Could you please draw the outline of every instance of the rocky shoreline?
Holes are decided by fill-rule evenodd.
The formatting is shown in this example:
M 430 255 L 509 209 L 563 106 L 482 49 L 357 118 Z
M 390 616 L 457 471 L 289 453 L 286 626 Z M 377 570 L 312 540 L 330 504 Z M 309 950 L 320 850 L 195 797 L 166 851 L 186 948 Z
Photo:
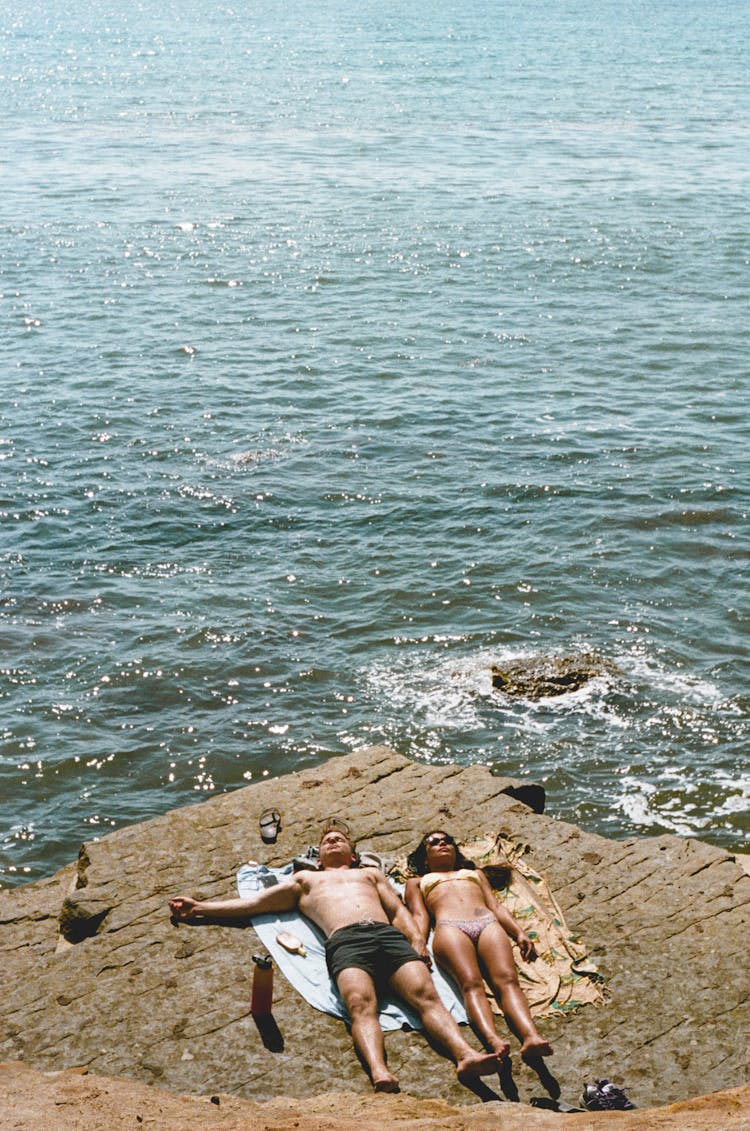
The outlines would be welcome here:
M 78 860 L 46 880 L 0 893 L 0 949 L 5 973 L 0 1055 L 6 1062 L 0 1084 L 12 1112 L 22 1096 L 60 1112 L 94 1103 L 86 1093 L 138 1097 L 144 1126 L 189 1127 L 193 1114 L 158 1116 L 174 1102 L 197 1105 L 202 1119 L 230 1127 L 235 1104 L 261 1105 L 244 1126 L 262 1127 L 262 1104 L 275 1104 L 272 1126 L 367 1126 L 362 1110 L 386 1112 L 393 1123 L 481 1128 L 502 1102 L 502 1126 L 511 1131 L 516 1113 L 528 1128 L 556 1125 L 594 1127 L 602 1117 L 610 1127 L 749 1127 L 747 1038 L 750 1016 L 744 971 L 750 912 L 750 883 L 745 858 L 694 840 L 665 837 L 608 841 L 539 812 L 541 789 L 493 776 L 486 767 L 424 766 L 378 746 L 335 758 L 319 767 L 263 782 L 116 832 L 84 847 Z M 389 1033 L 386 1047 L 406 1095 L 374 1098 L 343 1024 L 312 1009 L 278 976 L 273 1010 L 284 1048 L 269 1049 L 249 1015 L 250 955 L 258 948 L 253 929 L 173 926 L 166 911 L 167 897 L 182 890 L 210 898 L 234 894 L 236 869 L 249 858 L 282 865 L 316 839 L 322 822 L 333 812 L 349 820 L 361 845 L 390 858 L 413 846 L 426 828 L 439 824 L 465 839 L 496 831 L 528 845 L 528 859 L 548 881 L 572 929 L 579 933 L 606 979 L 607 1001 L 544 1021 L 540 1027 L 556 1048 L 545 1080 L 514 1057 L 510 1080 L 479 1095 L 457 1084 L 451 1065 L 415 1033 Z M 560 1116 L 529 1104 L 579 1103 L 582 1082 L 604 1076 L 625 1084 L 639 1112 Z M 269 805 L 282 811 L 282 830 L 275 845 L 265 846 L 259 837 L 258 816 Z M 8 1127 L 78 1126 L 47 1118 L 24 1123 L 22 1111 Z M 665 1122 L 673 1104 L 679 1105 L 681 1124 Z M 179 1096 L 220 1096 L 219 1105 Z M 431 1114 L 435 1102 L 451 1108 Z M 60 1101 L 61 1090 L 78 1098 Z
M 350 1093 L 329 1093 L 299 1101 L 282 1097 L 260 1104 L 226 1095 L 198 1097 L 180 1096 L 155 1087 L 126 1080 L 71 1071 L 46 1074 L 22 1064 L 0 1063 L 0 1126 L 3 1131 L 128 1131 L 141 1127 L 156 1131 L 205 1131 L 206 1127 L 226 1131 L 358 1131 L 371 1128 L 403 1128 L 412 1131 L 558 1131 L 562 1125 L 565 1131 L 746 1131 L 750 1124 L 750 1088 L 739 1088 L 656 1109 L 625 1112 L 562 1115 L 518 1104 L 493 1102 L 460 1108 L 439 1099 L 418 1100 L 408 1095 L 355 1096 Z

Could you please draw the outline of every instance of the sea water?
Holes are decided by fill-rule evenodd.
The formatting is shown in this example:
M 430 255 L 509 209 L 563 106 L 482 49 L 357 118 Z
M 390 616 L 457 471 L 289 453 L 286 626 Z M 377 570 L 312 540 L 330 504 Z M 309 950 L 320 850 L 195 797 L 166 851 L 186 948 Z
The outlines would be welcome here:
M 677 832 L 741 850 L 749 838 L 748 479 L 750 4 L 683 0 L 534 4 L 488 0 L 211 4 L 204 1 L 15 0 L 0 39 L 4 166 L 0 196 L 0 559 L 1 883 L 40 878 L 73 858 L 81 842 L 167 810 L 381 741 L 419 762 L 490 765 L 497 773 L 544 783 L 549 813 L 610 837 Z M 504 699 L 490 684 L 493 662 L 594 651 L 616 669 L 573 693 L 537 701 Z

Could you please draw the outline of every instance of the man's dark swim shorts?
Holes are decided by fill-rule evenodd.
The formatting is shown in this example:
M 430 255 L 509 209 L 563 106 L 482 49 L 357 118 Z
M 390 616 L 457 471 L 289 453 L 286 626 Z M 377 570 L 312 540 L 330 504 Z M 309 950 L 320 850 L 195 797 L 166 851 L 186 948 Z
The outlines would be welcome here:
M 329 972 L 334 981 L 342 970 L 355 967 L 364 970 L 378 983 L 386 982 L 404 963 L 422 960 L 401 931 L 389 924 L 377 923 L 356 923 L 336 930 L 325 942 L 326 961 Z

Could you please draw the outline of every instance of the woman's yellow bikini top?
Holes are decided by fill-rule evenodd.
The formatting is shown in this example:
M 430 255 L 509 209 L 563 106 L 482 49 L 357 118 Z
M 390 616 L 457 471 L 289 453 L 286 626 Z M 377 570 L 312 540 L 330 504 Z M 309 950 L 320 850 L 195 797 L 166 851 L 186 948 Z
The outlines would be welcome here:
M 428 873 L 420 878 L 420 889 L 425 900 L 434 889 L 437 886 L 442 883 L 468 880 L 475 883 L 481 887 L 481 882 L 477 872 L 469 869 L 461 869 L 456 872 L 450 874 L 434 873 Z

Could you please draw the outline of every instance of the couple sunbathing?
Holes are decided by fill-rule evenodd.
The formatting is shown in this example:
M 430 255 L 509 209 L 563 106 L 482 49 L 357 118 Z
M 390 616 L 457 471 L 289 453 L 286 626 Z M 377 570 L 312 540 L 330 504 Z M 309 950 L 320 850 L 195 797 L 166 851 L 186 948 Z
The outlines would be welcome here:
M 386 1065 L 384 1040 L 378 1017 L 378 989 L 387 984 L 416 1010 L 428 1034 L 445 1046 L 456 1064 L 457 1076 L 463 1082 L 499 1071 L 509 1051 L 509 1044 L 498 1036 L 481 977 L 483 969 L 512 1030 L 522 1043 L 521 1056 L 528 1061 L 551 1054 L 552 1049 L 537 1031 L 519 985 L 508 936 L 517 941 L 524 959 L 533 956 L 533 944 L 506 910 L 498 904 L 484 873 L 463 857 L 452 838 L 439 830 L 426 835 L 408 861 L 419 877 L 408 881 L 403 903 L 379 868 L 359 867 L 352 842 L 340 828 L 327 828 L 320 842 L 318 870 L 300 870 L 288 880 L 248 898 L 203 902 L 182 895 L 170 900 L 171 915 L 178 920 L 239 920 L 263 913 L 298 909 L 324 932 L 327 967 L 349 1012 L 354 1045 L 367 1066 L 375 1091 L 396 1092 L 400 1085 Z M 467 1012 L 488 1051 L 481 1054 L 466 1041 L 455 1021 L 440 1000 L 429 972 L 431 962 L 425 942 L 434 921 L 433 953 L 438 962 L 454 978 L 464 996 Z

